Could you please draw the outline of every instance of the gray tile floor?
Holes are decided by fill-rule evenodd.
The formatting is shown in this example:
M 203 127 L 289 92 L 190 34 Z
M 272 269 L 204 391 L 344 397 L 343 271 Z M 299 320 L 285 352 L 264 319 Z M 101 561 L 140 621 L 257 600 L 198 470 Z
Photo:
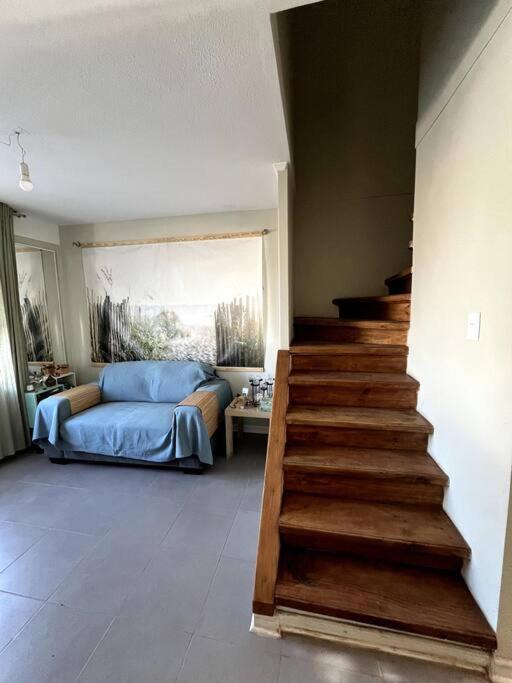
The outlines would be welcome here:
M 278 640 L 260 638 L 249 633 L 252 588 L 265 448 L 264 438 L 248 435 L 232 461 L 220 460 L 213 471 L 197 477 L 166 470 L 79 464 L 53 465 L 37 454 L 4 460 L 0 465 L 0 683 L 171 683 L 371 683 L 482 682 L 479 677 L 294 636 Z

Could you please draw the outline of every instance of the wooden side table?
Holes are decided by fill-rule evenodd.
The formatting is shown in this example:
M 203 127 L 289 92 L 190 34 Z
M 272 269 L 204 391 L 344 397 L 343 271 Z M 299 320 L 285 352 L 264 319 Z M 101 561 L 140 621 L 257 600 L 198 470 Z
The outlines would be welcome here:
M 228 459 L 233 456 L 233 419 L 234 417 L 238 418 L 238 432 L 240 436 L 243 432 L 243 418 L 253 418 L 270 421 L 271 415 L 271 411 L 263 411 L 258 408 L 241 408 L 233 407 L 234 401 L 225 410 L 226 447 L 226 458 Z

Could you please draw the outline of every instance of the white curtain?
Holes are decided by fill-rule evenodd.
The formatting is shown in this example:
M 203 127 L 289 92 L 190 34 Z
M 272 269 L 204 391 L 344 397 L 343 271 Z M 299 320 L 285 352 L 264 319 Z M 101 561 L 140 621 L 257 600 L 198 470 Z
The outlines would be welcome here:
M 18 400 L 16 382 L 8 331 L 3 297 L 0 287 L 0 459 L 13 454 L 18 450 L 22 449 L 26 446 L 23 424 Z

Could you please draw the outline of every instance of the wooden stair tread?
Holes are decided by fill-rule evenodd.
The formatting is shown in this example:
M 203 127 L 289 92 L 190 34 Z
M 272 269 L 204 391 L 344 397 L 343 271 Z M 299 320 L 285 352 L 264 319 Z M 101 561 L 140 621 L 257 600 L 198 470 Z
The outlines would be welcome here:
M 377 373 L 355 372 L 325 371 L 326 372 L 305 370 L 306 371 L 294 370 L 289 374 L 289 384 L 296 385 L 345 386 L 349 386 L 360 387 L 365 386 L 370 388 L 375 387 L 384 387 L 392 389 L 411 388 L 418 388 L 419 384 L 415 379 L 404 373 Z
M 345 319 L 322 317 L 296 317 L 295 324 L 301 326 L 318 326 L 349 327 L 388 330 L 409 330 L 409 322 L 403 321 Z
M 396 565 L 392 563 L 323 553 L 314 554 L 284 548 L 281 557 L 279 574 L 275 594 L 277 605 L 329 616 L 465 644 L 486 649 L 494 649 L 496 645 L 495 635 L 470 593 L 461 576 L 447 572 Z
M 379 344 L 357 343 L 334 343 L 330 342 L 314 341 L 307 342 L 293 341 L 289 349 L 291 354 L 330 355 L 383 355 L 387 356 L 391 355 L 404 356 L 408 356 L 408 347 L 403 345 Z
M 394 503 L 379 503 L 361 500 L 351 500 L 336 498 L 330 498 L 298 493 L 287 493 L 284 498 L 279 525 L 282 533 L 297 532 L 309 535 L 313 534 L 334 535 L 341 538 L 384 542 L 388 544 L 395 544 L 418 550 L 467 559 L 471 556 L 469 547 L 442 508 Z
M 360 448 L 299 445 L 289 444 L 286 449 L 284 459 L 284 469 L 288 471 L 296 471 L 331 475 L 336 476 L 348 476 L 356 478 L 369 477 L 379 479 L 396 479 L 406 482 L 416 482 L 420 481 L 438 484 L 442 486 L 447 485 L 448 477 L 432 458 L 428 454 L 420 455 L 416 452 L 398 451 L 379 449 L 368 449 Z
M 408 277 L 412 275 L 412 266 L 410 266 L 389 277 L 384 281 L 386 285 L 396 280 Z
M 332 302 L 334 305 L 343 304 L 373 303 L 410 303 L 412 294 L 408 293 L 402 293 L 402 294 L 362 297 L 345 297 L 333 299 Z
M 417 432 L 425 434 L 433 433 L 433 426 L 415 410 L 395 410 L 379 408 L 368 408 L 337 406 L 324 406 L 290 405 L 286 417 L 287 424 L 341 427 L 356 429 L 370 429 L 375 430 Z

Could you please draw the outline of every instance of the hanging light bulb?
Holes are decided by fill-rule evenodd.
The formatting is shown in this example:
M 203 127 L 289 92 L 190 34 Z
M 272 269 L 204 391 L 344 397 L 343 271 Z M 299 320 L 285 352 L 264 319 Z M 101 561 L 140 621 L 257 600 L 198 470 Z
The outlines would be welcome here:
M 21 161 L 19 165 L 20 173 L 19 186 L 22 190 L 28 192 L 33 190 L 33 184 L 30 177 L 29 167 L 27 163 L 25 163 L 25 156 L 26 152 L 20 142 L 20 132 L 16 130 L 17 143 L 22 153 Z
M 11 147 L 13 139 L 13 134 L 16 135 L 17 144 L 21 152 L 21 159 L 19 165 L 20 176 L 19 179 L 19 187 L 26 192 L 32 191 L 33 187 L 33 184 L 30 177 L 29 167 L 25 160 L 26 151 L 20 141 L 20 136 L 22 131 L 15 130 L 10 134 L 7 142 L 0 140 L 0 143 L 8 147 Z
M 33 187 L 33 184 L 30 178 L 29 169 L 28 165 L 24 161 L 19 164 L 20 172 L 19 187 L 23 190 L 27 192 L 32 191 Z

